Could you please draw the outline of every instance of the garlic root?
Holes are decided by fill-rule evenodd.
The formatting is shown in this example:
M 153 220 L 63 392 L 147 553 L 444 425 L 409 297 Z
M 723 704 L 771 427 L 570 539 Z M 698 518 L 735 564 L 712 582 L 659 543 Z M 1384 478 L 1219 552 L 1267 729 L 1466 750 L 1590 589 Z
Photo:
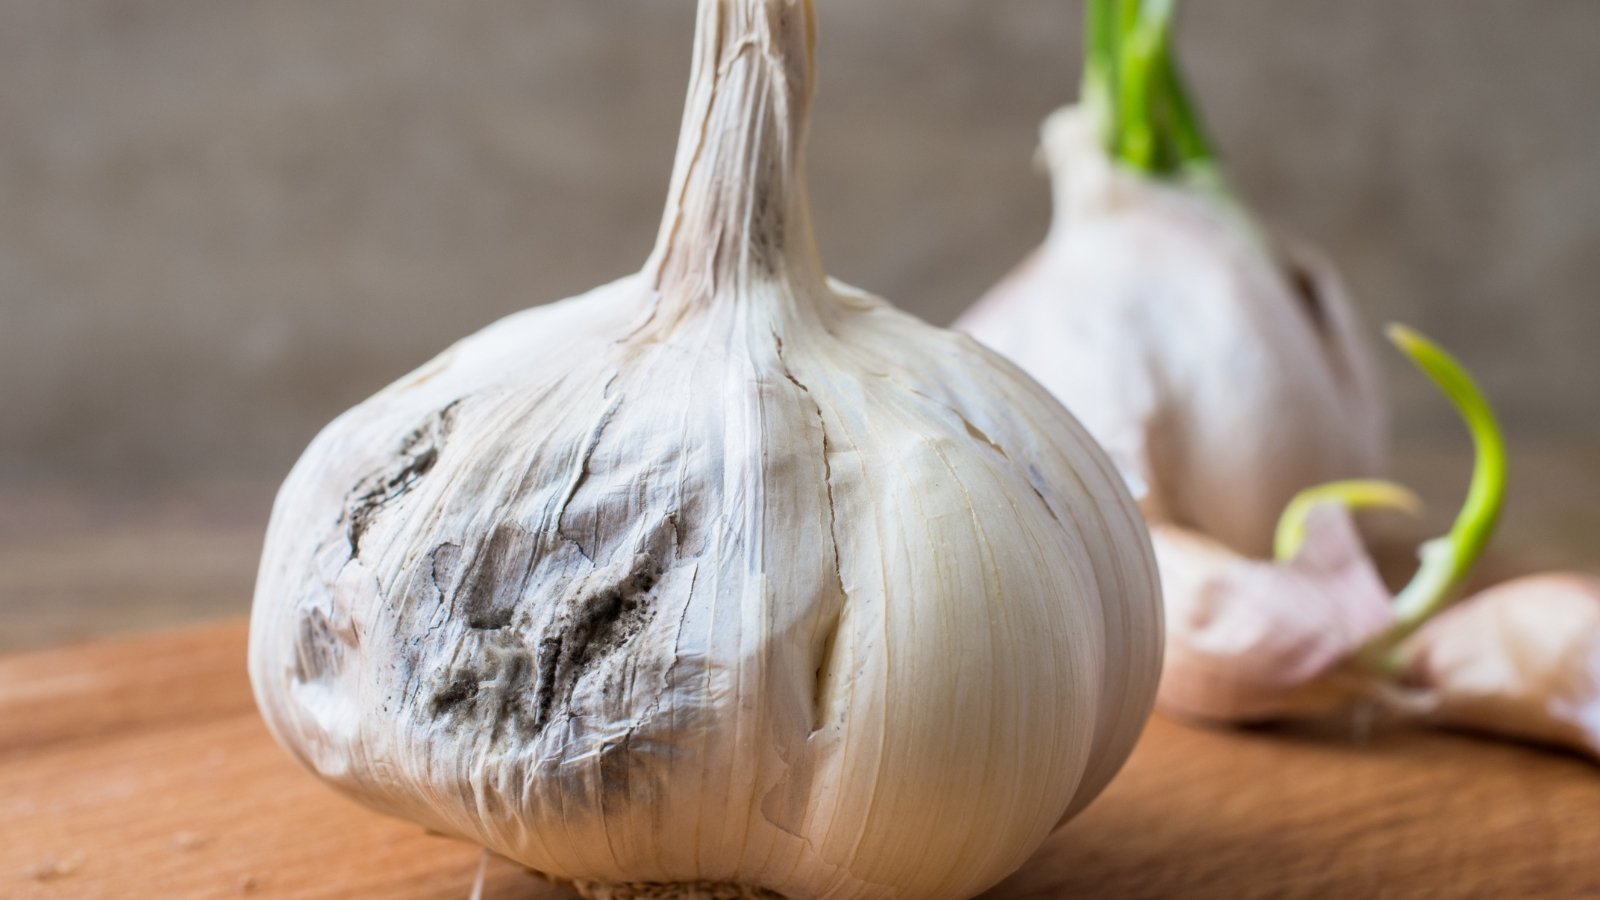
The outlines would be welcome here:
M 782 896 L 763 889 L 732 885 L 688 884 L 678 885 L 636 884 L 593 884 L 575 883 L 572 887 L 587 900 L 783 900 Z

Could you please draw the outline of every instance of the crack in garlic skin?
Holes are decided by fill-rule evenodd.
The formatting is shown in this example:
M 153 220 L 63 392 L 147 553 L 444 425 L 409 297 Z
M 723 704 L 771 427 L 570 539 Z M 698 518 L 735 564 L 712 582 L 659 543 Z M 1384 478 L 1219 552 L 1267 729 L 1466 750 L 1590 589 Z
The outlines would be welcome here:
M 1010 358 L 1049 388 L 1110 452 L 1139 496 L 1147 517 L 1204 533 L 1242 553 L 1265 558 L 1278 516 L 1297 491 L 1315 484 L 1380 474 L 1385 465 L 1387 429 L 1372 350 L 1358 316 L 1330 264 L 1299 245 L 1272 246 L 1220 188 L 1160 182 L 1122 170 L 1105 155 L 1090 113 L 1077 107 L 1059 111 L 1045 123 L 1042 156 L 1050 165 L 1055 191 L 1055 217 L 1046 243 L 1028 260 L 955 324 Z
M 1600 578 L 1590 575 L 1559 573 L 1524 577 L 1496 586 L 1464 600 L 1430 622 L 1402 648 L 1408 686 L 1419 690 L 1428 707 L 1426 718 L 1441 724 L 1567 748 L 1600 758 Z
M 810 98 L 811 6 L 795 0 L 703 0 L 686 128 L 660 245 L 641 275 L 495 323 L 335 421 L 314 441 L 287 480 L 274 510 L 253 608 L 250 670 L 260 706 L 278 740 L 319 776 L 371 807 L 474 841 L 540 872 L 593 886 L 715 884 L 794 898 L 959 898 L 974 895 L 1019 867 L 1052 830 L 1102 790 L 1128 755 L 1152 704 L 1162 643 L 1159 589 L 1144 523 L 1111 463 L 1073 418 L 1029 378 L 969 338 L 932 327 L 822 276 L 805 211 L 799 134 Z

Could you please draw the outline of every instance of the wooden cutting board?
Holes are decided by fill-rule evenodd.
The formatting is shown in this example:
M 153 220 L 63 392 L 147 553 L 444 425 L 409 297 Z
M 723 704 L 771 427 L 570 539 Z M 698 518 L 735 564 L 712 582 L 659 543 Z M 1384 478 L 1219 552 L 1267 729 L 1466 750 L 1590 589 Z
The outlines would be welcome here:
M 254 712 L 244 668 L 245 625 L 230 623 L 0 659 L 0 898 L 183 897 L 468 898 L 482 854 L 478 850 L 375 815 L 323 788 L 276 747 Z M 1358 740 L 1345 733 L 1204 731 L 1156 718 L 1123 775 L 1090 811 L 1057 834 L 1028 867 L 990 894 L 991 898 L 1104 897 L 1111 898 L 1600 897 L 1600 768 L 1578 758 L 1456 736 L 1397 730 Z M 488 863 L 485 898 L 567 898 L 505 861 Z

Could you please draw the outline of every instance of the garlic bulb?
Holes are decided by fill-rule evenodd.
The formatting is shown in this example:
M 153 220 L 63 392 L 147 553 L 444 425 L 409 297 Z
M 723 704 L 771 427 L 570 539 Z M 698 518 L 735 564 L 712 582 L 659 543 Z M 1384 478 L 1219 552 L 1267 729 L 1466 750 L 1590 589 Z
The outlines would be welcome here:
M 572 300 L 514 315 L 476 334 L 337 420 L 314 441 L 281 490 L 267 540 L 253 612 L 250 667 L 260 707 L 280 742 L 317 775 L 368 806 L 469 840 L 597 896 L 969 897 L 1003 878 L 1108 783 L 1129 752 L 1152 703 L 1161 650 L 1159 593 L 1146 531 L 1113 466 L 1063 408 L 1024 375 L 968 338 L 934 328 L 822 275 L 803 187 L 802 145 L 812 92 L 813 9 L 809 0 L 702 0 L 684 130 L 659 244 L 643 272 Z
M 1054 220 L 1043 246 L 955 324 L 1016 362 L 1061 400 L 1108 450 L 1133 486 L 1147 517 L 1201 532 L 1243 553 L 1266 556 L 1277 516 L 1296 491 L 1325 481 L 1378 475 L 1385 466 L 1387 427 L 1371 351 L 1362 323 L 1334 269 L 1310 248 L 1271 239 L 1230 194 L 1188 108 L 1170 118 L 1190 127 L 1176 136 L 1171 169 L 1142 171 L 1114 151 L 1137 103 L 1118 99 L 1140 83 L 1133 62 L 1173 65 L 1160 55 L 1130 53 L 1146 32 L 1105 39 L 1093 12 L 1106 0 L 1091 0 L 1091 44 L 1083 105 L 1063 109 L 1045 121 L 1041 154 L 1054 180 Z M 1186 103 L 1171 71 L 1166 78 L 1145 79 L 1167 88 L 1135 99 Z M 1144 30 L 1170 28 L 1171 3 L 1145 13 Z M 1156 138 L 1144 133 L 1137 145 L 1147 148 Z
M 1444 724 L 1565 747 L 1600 757 L 1600 578 L 1571 574 L 1547 574 L 1510 581 L 1478 594 L 1432 620 L 1403 648 L 1408 679 L 1426 694 L 1432 719 Z
M 1365 550 L 1344 506 L 1325 504 L 1310 511 L 1305 542 L 1292 559 L 1282 563 L 1244 557 L 1203 536 L 1165 525 L 1152 526 L 1152 536 L 1163 581 L 1168 633 L 1164 668 L 1157 703 L 1162 712 L 1189 719 L 1236 723 L 1312 716 L 1336 711 L 1379 692 L 1379 678 L 1351 663 L 1361 648 L 1394 624 L 1388 593 Z

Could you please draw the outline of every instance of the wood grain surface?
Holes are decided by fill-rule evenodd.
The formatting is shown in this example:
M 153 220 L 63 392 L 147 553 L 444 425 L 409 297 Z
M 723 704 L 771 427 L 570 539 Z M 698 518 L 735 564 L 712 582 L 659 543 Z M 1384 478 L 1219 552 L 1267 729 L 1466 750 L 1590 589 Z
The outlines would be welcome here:
M 244 669 L 245 625 L 238 621 L 0 659 L 0 898 L 279 897 L 468 898 L 482 854 L 473 848 L 373 814 L 324 788 L 275 746 L 254 710 Z M 1578 758 L 1457 736 L 1391 729 L 1356 741 L 1349 732 L 1207 731 L 1156 718 L 1123 775 L 1091 810 L 1057 834 L 1027 867 L 987 896 L 994 898 L 1600 897 L 1600 768 Z M 485 898 L 567 898 L 506 861 L 490 861 Z

